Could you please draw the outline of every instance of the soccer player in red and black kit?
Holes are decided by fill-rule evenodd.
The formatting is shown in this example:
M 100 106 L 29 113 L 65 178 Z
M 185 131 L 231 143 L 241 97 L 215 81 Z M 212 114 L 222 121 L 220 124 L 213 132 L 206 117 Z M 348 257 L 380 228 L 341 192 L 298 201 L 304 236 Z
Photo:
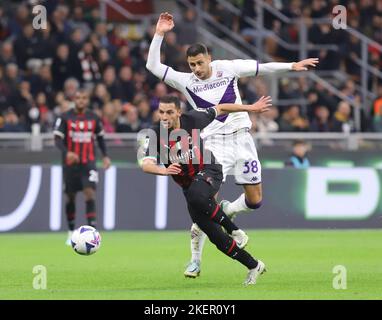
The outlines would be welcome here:
M 76 92 L 74 101 L 75 107 L 62 115 L 56 120 L 54 132 L 56 146 L 62 151 L 63 161 L 63 168 L 66 198 L 66 204 L 65 208 L 69 231 L 66 244 L 70 245 L 71 235 L 75 227 L 75 200 L 77 192 L 83 191 L 86 204 L 86 217 L 89 225 L 96 228 L 96 213 L 95 196 L 96 184 L 98 181 L 98 173 L 96 167 L 96 158 L 94 137 L 97 137 L 98 145 L 102 153 L 103 159 L 103 168 L 108 169 L 111 164 L 110 158 L 107 156 L 106 145 L 103 137 L 104 133 L 102 123 L 98 116 L 93 112 L 87 109 L 89 102 L 89 93 L 82 89 Z
M 222 104 L 199 111 L 195 110 L 182 114 L 179 98 L 171 96 L 166 96 L 160 99 L 159 108 L 160 123 L 149 132 L 143 150 L 142 168 L 144 172 L 159 175 L 171 175 L 177 184 L 181 186 L 186 199 L 189 213 L 193 222 L 197 224 L 207 235 L 220 251 L 243 264 L 249 269 L 244 285 L 256 284 L 257 277 L 265 271 L 265 265 L 262 261 L 254 259 L 244 248 L 248 241 L 248 236 L 229 219 L 217 203 L 215 197 L 223 180 L 222 167 L 215 159 L 213 155 L 203 148 L 203 142 L 199 137 L 199 133 L 218 116 L 230 113 L 243 111 L 260 113 L 269 110 L 271 103 L 271 97 L 262 97 L 257 103 L 250 105 Z

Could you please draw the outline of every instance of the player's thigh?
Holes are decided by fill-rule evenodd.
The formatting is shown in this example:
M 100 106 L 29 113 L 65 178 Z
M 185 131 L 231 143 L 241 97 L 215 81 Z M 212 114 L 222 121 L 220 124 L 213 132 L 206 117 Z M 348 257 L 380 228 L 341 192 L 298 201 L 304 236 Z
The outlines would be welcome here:
M 75 165 L 71 165 L 73 166 L 65 166 L 63 169 L 64 178 L 65 192 L 67 194 L 74 194 L 77 192 L 82 190 L 82 186 L 81 173 L 79 166 Z
M 185 195 L 188 206 L 193 207 L 199 211 L 209 206 L 211 201 L 219 189 L 221 181 L 215 181 L 211 178 L 203 176 L 205 177 L 198 178 L 193 181 L 187 190 L 184 191 L 184 195 Z
M 83 190 L 89 188 L 94 189 L 94 191 L 99 180 L 98 173 L 95 164 L 88 164 L 90 165 L 86 165 L 82 166 L 81 171 L 81 178 Z
M 235 166 L 235 178 L 236 184 L 241 185 L 249 185 L 251 184 L 256 185 L 262 182 L 261 175 L 261 164 L 258 158 L 258 156 L 254 141 L 249 133 L 246 133 L 239 137 L 236 144 L 236 152 L 237 158 Z
M 207 138 L 204 142 L 205 149 L 210 150 L 213 154 L 218 163 L 222 164 L 223 181 L 225 181 L 227 175 L 232 174 L 235 166 L 234 146 L 232 138 L 225 138 L 222 136 L 212 136 Z

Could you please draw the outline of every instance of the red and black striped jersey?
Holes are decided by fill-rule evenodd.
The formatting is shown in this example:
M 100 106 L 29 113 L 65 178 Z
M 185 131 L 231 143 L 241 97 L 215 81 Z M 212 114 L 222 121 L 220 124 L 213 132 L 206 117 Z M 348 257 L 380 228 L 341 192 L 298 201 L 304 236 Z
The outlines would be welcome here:
M 145 154 L 143 159 L 150 158 L 157 161 L 157 164 L 162 164 L 167 167 L 173 163 L 180 163 L 182 170 L 180 174 L 172 176 L 176 183 L 185 189 L 189 186 L 199 172 L 210 169 L 214 172 L 221 172 L 221 165 L 218 164 L 212 153 L 204 148 L 202 139 L 200 137 L 200 132 L 215 119 L 217 113 L 215 108 L 210 108 L 200 111 L 193 110 L 181 115 L 180 120 L 180 129 L 169 130 L 160 125 L 153 127 L 151 132 L 147 135 L 144 150 Z
M 102 123 L 100 119 L 94 112 L 87 110 L 83 113 L 78 113 L 74 108 L 59 116 L 55 122 L 54 135 L 61 137 L 68 152 L 69 151 L 74 152 L 79 156 L 81 164 L 85 164 L 90 162 L 94 162 L 96 158 L 95 153 L 95 136 L 102 136 L 104 132 Z

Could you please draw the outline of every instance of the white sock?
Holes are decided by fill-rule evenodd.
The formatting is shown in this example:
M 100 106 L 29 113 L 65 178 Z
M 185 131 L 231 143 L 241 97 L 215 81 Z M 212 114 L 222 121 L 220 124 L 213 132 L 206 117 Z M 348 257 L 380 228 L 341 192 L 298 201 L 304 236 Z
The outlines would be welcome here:
M 191 228 L 191 250 L 192 256 L 191 261 L 198 261 L 200 262 L 202 257 L 202 253 L 206 237 L 207 237 L 205 233 L 194 223 Z
M 248 212 L 252 210 L 253 209 L 248 208 L 245 201 L 245 195 L 243 192 L 239 197 L 239 198 L 223 207 L 226 214 L 230 214 L 242 212 Z

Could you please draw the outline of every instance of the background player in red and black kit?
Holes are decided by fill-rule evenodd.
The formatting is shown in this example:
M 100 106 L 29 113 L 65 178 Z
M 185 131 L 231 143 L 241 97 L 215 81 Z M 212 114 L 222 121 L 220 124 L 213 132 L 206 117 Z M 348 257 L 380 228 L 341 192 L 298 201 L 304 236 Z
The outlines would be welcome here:
M 186 199 L 189 213 L 193 222 L 197 224 L 207 235 L 212 243 L 222 252 L 246 266 L 250 270 L 244 283 L 247 285 L 256 283 L 256 279 L 265 269 L 264 263 L 253 258 L 244 248 L 248 241 L 248 236 L 229 219 L 217 203 L 215 197 L 223 180 L 222 168 L 210 152 L 208 158 L 203 147 L 203 143 L 199 136 L 200 131 L 213 121 L 217 116 L 233 112 L 245 111 L 258 113 L 267 111 L 271 104 L 271 97 L 263 97 L 256 103 L 252 105 L 246 105 L 224 104 L 198 111 L 194 110 L 183 114 L 181 112 L 179 98 L 167 96 L 160 99 L 159 108 L 160 124 L 154 128 L 155 136 L 150 132 L 144 146 L 145 154 L 142 163 L 143 172 L 160 175 L 171 175 L 177 184 L 181 186 Z M 221 225 L 227 232 L 222 231 Z
M 107 155 L 106 146 L 103 136 L 104 133 L 102 123 L 98 116 L 93 112 L 87 109 L 89 102 L 89 94 L 84 90 L 79 90 L 75 96 L 75 107 L 62 115 L 56 121 L 54 133 L 56 146 L 62 151 L 66 202 L 65 210 L 69 229 L 67 244 L 70 245 L 71 234 L 75 227 L 75 200 L 77 192 L 83 191 L 86 204 L 86 218 L 90 226 L 96 227 L 96 215 L 95 194 L 96 184 L 98 181 L 98 173 L 96 169 L 96 158 L 94 137 L 97 136 L 98 145 L 102 153 L 104 169 L 108 169 L 112 163 Z

